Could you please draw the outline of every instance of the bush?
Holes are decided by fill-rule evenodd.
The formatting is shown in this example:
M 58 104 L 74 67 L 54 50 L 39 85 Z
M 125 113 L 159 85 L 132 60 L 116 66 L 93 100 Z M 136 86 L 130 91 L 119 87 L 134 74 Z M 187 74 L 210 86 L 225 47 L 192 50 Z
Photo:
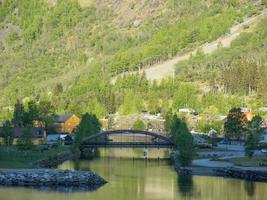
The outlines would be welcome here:
M 139 119 L 135 121 L 133 125 L 132 129 L 137 130 L 144 130 L 145 129 L 145 125 L 143 121 Z

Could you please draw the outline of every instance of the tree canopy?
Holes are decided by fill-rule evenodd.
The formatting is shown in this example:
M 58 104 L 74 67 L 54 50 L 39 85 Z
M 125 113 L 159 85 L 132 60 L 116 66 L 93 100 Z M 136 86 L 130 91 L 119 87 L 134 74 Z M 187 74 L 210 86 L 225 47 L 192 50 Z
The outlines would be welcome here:
M 172 139 L 177 146 L 177 148 L 179 152 L 178 158 L 181 164 L 181 165 L 186 166 L 190 165 L 192 161 L 193 157 L 193 138 L 187 126 L 186 122 L 178 118 L 177 115 L 174 115 L 173 117 L 171 130 L 170 133 Z
M 75 131 L 75 137 L 73 147 L 75 149 L 77 149 L 84 138 L 97 133 L 100 132 L 101 128 L 101 125 L 99 121 L 96 116 L 97 115 L 86 113 L 83 115 L 82 116 L 81 121 L 79 125 Z
M 226 138 L 233 138 L 240 139 L 245 136 L 247 123 L 247 118 L 244 112 L 242 112 L 240 108 L 234 108 L 230 110 L 225 123 L 224 125 L 224 129 Z

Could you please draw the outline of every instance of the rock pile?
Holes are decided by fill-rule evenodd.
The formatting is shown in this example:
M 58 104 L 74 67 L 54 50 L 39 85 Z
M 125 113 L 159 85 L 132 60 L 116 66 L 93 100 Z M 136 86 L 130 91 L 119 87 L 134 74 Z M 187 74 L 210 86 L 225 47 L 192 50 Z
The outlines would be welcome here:
M 103 178 L 92 172 L 78 171 L 62 170 L 40 169 L 26 169 L 24 170 L 0 170 L 0 185 L 11 186 L 34 186 L 38 187 L 47 186 L 53 186 L 76 187 L 87 187 L 96 188 L 102 186 L 107 182 Z

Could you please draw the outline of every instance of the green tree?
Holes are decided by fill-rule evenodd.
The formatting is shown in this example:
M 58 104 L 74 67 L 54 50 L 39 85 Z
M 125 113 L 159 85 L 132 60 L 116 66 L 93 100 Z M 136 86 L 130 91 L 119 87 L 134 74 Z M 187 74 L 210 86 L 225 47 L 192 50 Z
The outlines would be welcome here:
M 243 112 L 242 113 L 240 108 L 234 108 L 230 110 L 226 121 L 224 125 L 224 130 L 226 138 L 234 138 L 239 139 L 243 137 L 246 131 L 247 121 L 246 115 Z
M 55 108 L 53 104 L 52 105 L 51 101 L 46 101 L 42 100 L 44 101 L 40 101 L 38 107 L 39 119 L 43 124 L 45 128 L 46 126 L 46 128 L 50 126 L 51 125 L 53 125 L 54 119 Z
M 263 121 L 262 117 L 258 115 L 257 115 L 253 117 L 251 121 L 248 122 L 247 129 L 247 135 L 245 147 L 245 152 L 248 157 L 252 157 L 255 149 L 256 149 L 259 141 L 259 138 L 260 134 L 263 130 L 263 127 L 262 129 L 261 125 Z
M 247 136 L 247 137 L 245 145 L 245 152 L 246 156 L 251 157 L 252 157 L 257 146 L 257 140 L 256 135 L 255 135 L 251 133 Z
M 32 127 L 29 126 L 25 128 L 24 127 L 23 132 L 22 134 L 17 141 L 17 145 L 20 150 L 31 150 L 34 146 L 32 140 Z
M 22 127 L 24 124 L 23 120 L 25 115 L 25 113 L 24 108 L 22 104 L 18 99 L 15 105 L 13 115 L 12 122 L 15 127 Z
M 33 121 L 36 120 L 40 120 L 40 115 L 38 107 L 36 102 L 34 101 L 29 101 L 28 104 L 28 108 L 27 112 L 24 113 L 23 119 L 23 123 L 25 127 L 28 126 L 33 126 Z
M 13 136 L 12 124 L 11 122 L 7 120 L 3 125 L 2 132 L 3 134 L 4 144 L 8 146 L 13 144 L 14 134 Z
M 263 118 L 261 116 L 257 115 L 253 117 L 251 121 L 249 121 L 247 126 L 247 130 L 249 134 L 252 134 L 256 136 L 256 138 L 258 138 L 260 133 L 263 131 L 263 127 L 262 129 L 261 125 L 263 121 Z
M 173 117 L 172 111 L 168 111 L 165 115 L 164 119 L 165 117 L 164 125 L 165 131 L 169 132 L 171 130 Z
M 144 123 L 141 119 L 137 119 L 134 123 L 132 129 L 135 130 L 144 130 L 145 128 L 145 124 Z
M 75 132 L 75 137 L 73 147 L 76 151 L 77 150 L 81 143 L 84 138 L 97 133 L 100 132 L 101 128 L 101 125 L 99 121 L 96 116 L 97 115 L 86 113 L 82 116 L 82 117 L 81 121 Z
M 177 146 L 179 153 L 178 158 L 182 166 L 187 166 L 191 164 L 193 157 L 193 138 L 187 126 L 186 122 L 178 118 L 177 115 L 174 115 L 173 117 L 173 121 L 170 134 L 171 134 L 172 139 Z

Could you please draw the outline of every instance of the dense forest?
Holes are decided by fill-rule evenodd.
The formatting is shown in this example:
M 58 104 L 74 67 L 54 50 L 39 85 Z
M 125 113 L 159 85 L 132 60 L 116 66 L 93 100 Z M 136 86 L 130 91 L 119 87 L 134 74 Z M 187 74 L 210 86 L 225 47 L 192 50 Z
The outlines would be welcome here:
M 123 0 L 116 3 L 110 0 L 103 1 L 97 0 L 2 0 L 0 6 L 0 121 L 11 118 L 12 108 L 17 99 L 23 100 L 26 106 L 31 99 L 50 101 L 59 113 L 72 113 L 81 114 L 85 112 L 95 113 L 99 117 L 103 117 L 110 113 L 118 112 L 122 114 L 136 113 L 146 110 L 152 113 L 161 112 L 166 112 L 171 109 L 175 110 L 182 107 L 191 107 L 200 112 L 206 112 L 212 105 L 216 113 L 227 113 L 230 108 L 244 105 L 254 107 L 264 106 L 266 82 L 266 19 L 262 21 L 254 31 L 244 34 L 232 44 L 232 48 L 220 50 L 210 57 L 202 55 L 200 51 L 197 56 L 178 66 L 177 77 L 164 80 L 160 83 L 149 82 L 144 75 L 131 75 L 119 78 L 114 85 L 110 83 L 111 77 L 121 72 L 146 67 L 154 63 L 161 61 L 215 39 L 227 33 L 232 25 L 242 21 L 246 17 L 257 14 L 267 5 L 267 1 L 239 0 L 226 0 L 222 1 L 212 0 L 174 0 L 138 1 Z M 202 90 L 206 85 L 212 88 L 209 93 Z M 244 73 L 240 79 L 240 72 Z

